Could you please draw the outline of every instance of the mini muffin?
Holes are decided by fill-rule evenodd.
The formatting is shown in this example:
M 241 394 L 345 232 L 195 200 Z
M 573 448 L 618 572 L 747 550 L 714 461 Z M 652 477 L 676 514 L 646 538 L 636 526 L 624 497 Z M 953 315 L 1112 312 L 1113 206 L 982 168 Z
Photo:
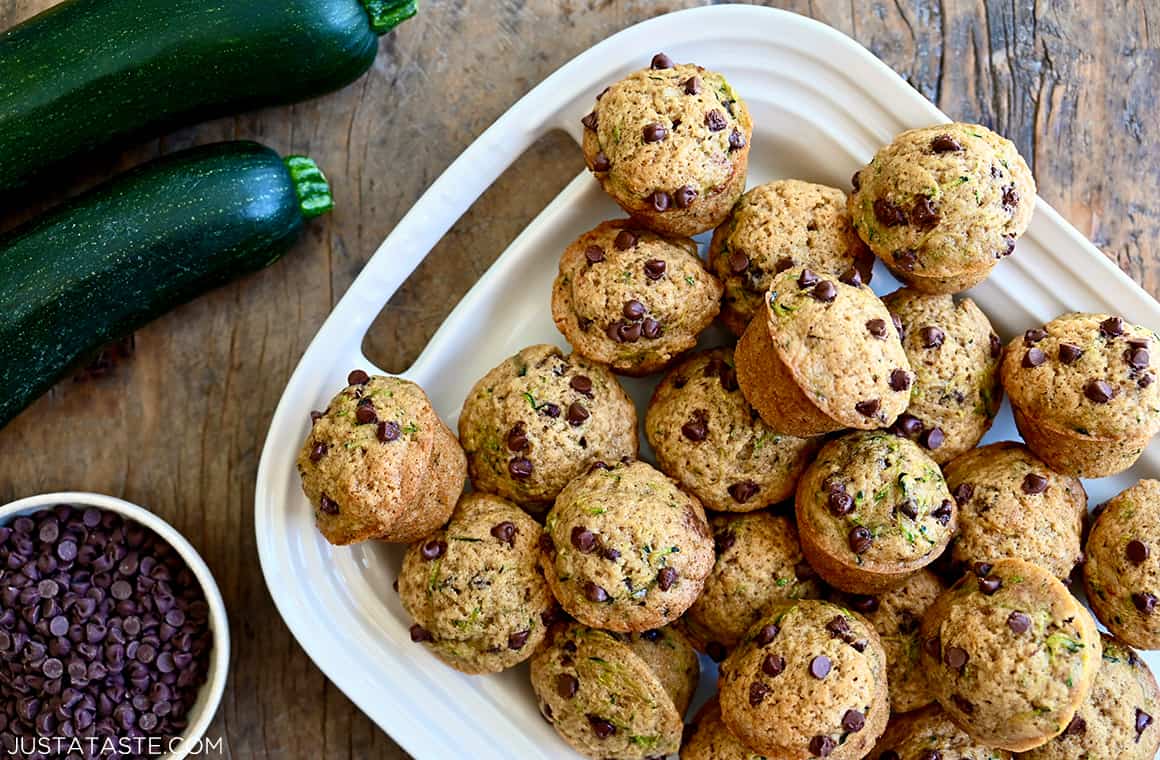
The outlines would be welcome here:
M 588 758 L 616 757 L 630 760 L 665 756 L 678 750 L 683 729 L 682 720 L 698 676 L 696 653 L 680 634 L 667 629 L 629 637 L 572 624 L 557 635 L 531 659 L 531 681 L 543 715 L 569 745 Z M 649 652 L 649 648 L 664 652 L 661 657 Z
M 905 131 L 878 152 L 870 163 L 853 176 L 849 209 L 856 231 L 876 255 L 904 282 L 927 293 L 958 293 L 983 281 L 999 260 L 1013 252 L 1016 239 L 1026 230 L 1034 210 L 1036 186 L 1029 168 L 1012 143 L 981 125 L 952 123 Z
M 1021 443 L 1000 442 L 966 452 L 945 466 L 944 475 L 958 507 L 959 533 L 951 547 L 952 566 L 959 572 L 977 562 L 991 562 L 1008 556 L 1035 562 L 1062 580 L 1068 579 L 1077 562 L 1082 561 L 1081 544 L 1084 517 L 1087 511 L 1087 496 L 1082 484 L 1077 478 L 1055 472 Z
M 423 643 L 436 656 L 451 667 L 469 674 L 500 672 L 530 657 L 545 636 L 545 623 L 554 605 L 539 563 L 540 526 L 517 506 L 494 495 L 475 492 L 463 495 L 447 526 L 411 545 L 405 555 L 398 585 L 401 602 L 416 623 L 411 627 L 411 640 Z
M 560 494 L 546 518 L 544 539 L 541 543 L 546 576 L 552 592 L 566 612 L 587 625 L 621 632 L 640 631 L 664 626 L 682 615 L 699 595 L 714 562 L 713 543 L 703 508 L 698 500 L 680 490 L 671 480 L 644 462 L 623 462 L 612 465 L 597 463 L 590 471 L 572 480 Z
M 829 584 L 850 593 L 876 594 L 898 587 L 915 572 L 935 560 L 943 551 L 956 531 L 956 510 L 939 467 L 917 444 L 884 431 L 850 433 L 825 445 L 799 482 L 795 503 L 800 539 L 807 560 Z
M 1009 395 L 1017 427 L 1029 447 L 1056 470 L 1084 477 L 1100 477 L 1119 473 L 1134 464 L 1153 435 L 1160 429 L 1160 386 L 1155 382 L 1160 363 L 1149 353 L 1156 335 L 1150 330 L 1104 314 L 1071 313 L 1060 317 L 1013 340 L 1006 349 L 1001 368 L 1001 382 Z
M 942 464 L 975 447 L 991 426 L 1001 403 L 1002 391 L 997 372 L 1002 346 L 985 314 L 967 297 L 956 302 L 950 295 L 928 295 L 909 289 L 901 289 L 883 298 L 888 309 L 901 320 L 904 348 L 915 376 L 911 390 L 910 405 L 894 424 L 894 431 L 917 441 L 928 450 L 935 461 Z
M 347 387 L 332 399 L 325 411 L 311 413 L 312 427 L 298 455 L 297 466 L 304 492 L 314 506 L 316 523 L 326 540 L 335 545 L 345 545 L 372 539 L 403 543 L 416 540 L 446 523 L 464 487 L 466 463 L 463 451 L 451 430 L 436 415 L 425 392 L 416 384 L 396 377 L 372 376 L 357 369 L 349 374 Z
M 635 407 L 613 375 L 605 368 L 576 355 L 567 355 L 552 345 L 534 345 L 520 351 L 487 373 L 470 391 L 459 418 L 459 437 L 467 454 L 468 470 L 475 489 L 495 493 L 540 512 L 572 478 L 585 471 L 593 462 L 636 456 L 638 444 Z
M 715 230 L 709 249 L 710 267 L 725 285 L 722 321 L 739 337 L 754 315 L 759 312 L 766 292 L 775 274 L 797 266 L 807 267 L 821 274 L 870 282 L 874 258 L 853 229 L 846 206 L 846 195 L 839 189 L 793 179 L 775 181 L 749 189 L 733 208 L 729 218 Z
M 672 370 L 656 388 L 646 413 L 645 432 L 662 470 L 699 498 L 706 507 L 719 511 L 746 512 L 785 500 L 792 496 L 799 477 L 820 444 L 815 440 L 775 434 L 738 391 L 732 348 L 720 348 L 696 354 Z
M 926 683 L 926 677 L 920 662 L 920 648 L 919 627 L 924 613 L 947 586 L 930 570 L 924 569 L 915 573 L 900 587 L 877 596 L 847 595 L 838 598 L 861 614 L 874 626 L 880 637 L 886 654 L 888 667 L 888 680 L 891 708 L 896 713 L 909 712 L 923 707 L 935 701 Z
M 1083 572 L 1086 595 L 1097 617 L 1118 637 L 1130 645 L 1145 649 L 1160 649 L 1160 494 L 1160 481 L 1148 479 L 1138 482 L 1103 505 L 1087 540 Z
M 893 717 L 888 725 L 885 733 L 868 757 L 874 760 L 1011 760 L 1012 754 L 1006 750 L 989 748 L 977 742 L 955 725 L 936 704 L 923 710 Z
M 555 324 L 577 353 L 625 375 L 639 376 L 659 371 L 695 345 L 698 335 L 711 324 L 719 310 L 722 286 L 705 267 L 694 242 L 686 238 L 666 238 L 649 231 L 629 228 L 624 221 L 604 222 L 575 241 L 564 251 L 553 287 L 551 308 Z
M 1101 645 L 1092 616 L 1051 573 L 1032 563 L 1017 559 L 1000 559 L 992 565 L 980 565 L 940 596 L 926 613 L 921 629 L 923 660 L 931 690 L 951 719 L 979 742 L 1019 753 L 1038 747 L 1065 730 L 1090 691 L 1100 663 Z
M 719 701 L 714 697 L 702 706 L 689 727 L 690 732 L 679 753 L 680 760 L 759 760 L 759 756 L 741 743 L 731 732 L 722 720 Z
M 696 646 L 718 662 L 738 643 L 749 628 L 762 617 L 771 604 L 778 601 L 821 597 L 825 588 L 802 554 L 796 529 L 791 519 L 762 511 L 738 515 L 714 515 L 710 522 L 714 535 L 717 559 L 712 571 L 705 581 L 703 592 L 681 620 L 680 625 L 690 636 Z
M 808 269 L 792 268 L 774 277 L 763 308 L 750 323 L 736 349 L 736 370 L 742 392 L 770 427 L 779 433 L 801 437 L 817 436 L 845 428 L 870 429 L 890 426 L 908 404 L 913 374 L 888 310 L 867 285 L 853 285 L 819 275 Z
M 754 752 L 790 760 L 824 756 L 835 760 L 851 760 L 865 757 L 886 726 L 889 716 L 885 654 L 876 633 L 864 620 L 822 600 L 776 603 L 768 616 L 751 627 L 744 640 L 720 667 L 719 694 L 722 717 L 731 732 Z
M 1160 726 L 1153 725 L 1156 716 L 1160 716 L 1160 695 L 1155 678 L 1147 666 L 1132 649 L 1110 636 L 1102 635 L 1103 651 L 1102 661 L 1090 694 L 1064 732 L 1049 743 L 1019 757 L 1023 760 L 1085 760 L 1108 757 L 1124 760 L 1153 760 L 1160 749 Z
M 655 55 L 650 68 L 634 73 L 605 89 L 597 98 L 594 109 L 584 117 L 582 147 L 587 165 L 612 199 L 641 224 L 664 234 L 688 236 L 713 228 L 722 222 L 744 190 L 752 125 L 747 107 L 722 75 L 691 64 L 676 64 L 664 53 Z

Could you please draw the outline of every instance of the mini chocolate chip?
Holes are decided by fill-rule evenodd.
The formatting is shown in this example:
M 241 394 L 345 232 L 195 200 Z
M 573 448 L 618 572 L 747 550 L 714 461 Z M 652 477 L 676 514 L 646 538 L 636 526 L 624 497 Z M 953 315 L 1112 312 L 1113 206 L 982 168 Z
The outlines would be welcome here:
M 839 281 L 853 287 L 858 287 L 862 285 L 862 277 L 859 271 L 855 268 L 851 267 L 844 272 L 839 278 Z
M 622 251 L 627 250 L 636 246 L 639 238 L 632 232 L 626 229 L 622 229 L 618 233 L 614 240 L 614 245 L 616 249 Z
M 763 660 L 761 668 L 763 672 L 770 677 L 777 677 L 785 670 L 786 664 L 784 657 L 774 654 L 769 654 Z
M 734 274 L 739 274 L 747 270 L 750 264 L 750 260 L 748 256 L 743 253 L 737 252 L 731 253 L 728 261 L 730 269 Z
M 863 526 L 856 526 L 850 530 L 848 537 L 849 548 L 856 554 L 863 554 L 870 549 L 873 541 L 873 537 L 869 529 Z
M 952 646 L 947 648 L 944 654 L 944 661 L 947 666 L 956 670 L 962 670 L 969 661 L 969 655 L 962 647 Z
M 1007 624 L 1010 630 L 1016 634 L 1022 634 L 1029 630 L 1031 624 L 1031 620 L 1029 616 L 1022 612 L 1016 611 L 1012 611 L 1007 619 Z
M 735 534 L 731 530 L 726 530 L 716 534 L 714 538 L 715 550 L 718 554 L 726 552 L 735 544 L 736 538 Z
M 641 333 L 644 338 L 651 340 L 659 338 L 663 334 L 663 329 L 660 322 L 650 317 L 646 317 L 641 324 Z
M 779 274 L 793 268 L 795 261 L 790 257 L 783 257 L 785 256 L 779 258 L 775 264 L 775 272 Z
M 812 754 L 821 757 L 827 757 L 833 752 L 836 747 L 836 743 L 834 739 L 827 735 L 817 735 L 812 738 L 809 745 L 809 749 Z
M 514 546 L 515 538 L 518 533 L 518 528 L 512 521 L 502 521 L 491 528 L 490 535 L 496 538 L 502 543 L 506 543 L 510 546 Z
M 942 754 L 937 750 L 926 749 L 922 751 L 916 760 L 942 760 Z
M 611 737 L 616 733 L 616 727 L 610 722 L 596 715 L 588 714 L 587 719 L 590 726 L 597 738 L 604 739 Z
M 698 196 L 698 191 L 689 184 L 677 189 L 673 195 L 674 202 L 678 208 L 685 209 L 692 205 Z
M 826 627 L 827 631 L 831 634 L 831 638 L 840 638 L 844 639 L 850 634 L 850 630 L 849 622 L 845 616 L 841 615 L 836 615 L 827 622 Z
M 533 464 L 529 459 L 522 457 L 517 457 L 510 460 L 508 464 L 509 473 L 516 479 L 525 479 L 531 476 L 534 469 Z
M 727 490 L 733 500 L 740 504 L 743 504 L 750 500 L 759 490 L 759 485 L 751 480 L 748 480 L 730 485 Z
M 948 134 L 940 134 L 932 138 L 930 145 L 932 151 L 936 153 L 955 152 L 962 151 L 964 146 L 954 137 Z
M 804 289 L 814 287 L 819 281 L 818 276 L 811 270 L 807 268 L 802 270 L 797 281 L 798 287 Z
M 731 151 L 739 150 L 745 147 L 747 142 L 745 137 L 738 129 L 734 129 L 729 136 L 729 147 Z
M 506 446 L 510 451 L 517 452 L 526 450 L 529 446 L 529 442 L 526 434 L 525 423 L 519 420 L 511 429 L 506 436 Z
M 657 575 L 657 582 L 658 588 L 662 591 L 668 591 L 677 582 L 679 575 L 676 569 L 671 567 L 665 567 L 660 570 Z
M 1072 364 L 1083 355 L 1083 349 L 1073 344 L 1065 343 L 1060 343 L 1058 350 L 1058 357 L 1061 363 L 1068 365 Z
M 707 418 L 707 413 L 703 410 L 695 410 L 689 420 L 681 428 L 683 435 L 689 440 L 693 442 L 700 442 L 706 439 L 708 435 Z
M 895 432 L 909 438 L 914 438 L 922 434 L 925 426 L 920 419 L 908 413 L 903 413 L 897 419 L 893 427 Z
M 328 451 L 328 445 L 323 442 L 316 442 L 312 447 L 309 456 L 309 461 L 316 463 L 324 457 Z
M 1149 365 L 1150 357 L 1148 349 L 1140 348 L 1129 348 L 1124 351 L 1123 356 L 1124 360 L 1133 370 L 1138 371 L 1145 369 Z
M 851 184 L 854 191 L 857 192 L 861 188 L 860 169 L 859 171 L 855 171 L 851 177 Z
M 1136 592 L 1131 595 L 1133 603 L 1138 611 L 1146 615 L 1151 615 L 1155 609 L 1157 602 L 1157 597 L 1149 592 Z
M 1126 545 L 1126 557 L 1134 564 L 1139 565 L 1146 561 L 1150 555 L 1150 550 L 1148 545 L 1137 539 L 1133 539 Z
M 759 681 L 754 681 L 750 687 L 748 700 L 751 706 L 756 707 L 762 703 L 771 690 L 767 685 Z
M 557 404 L 548 402 L 541 405 L 540 409 L 540 413 L 550 418 L 558 418 L 560 415 L 560 408 Z
M 989 337 L 989 350 L 991 358 L 997 358 L 1000 356 L 1002 349 L 1002 344 L 1000 339 L 997 334 L 991 333 Z
M 611 163 L 607 156 L 602 151 L 597 153 L 597 154 L 593 160 L 593 170 L 597 172 L 605 172 L 609 170 L 611 166 Z
M 776 639 L 780 631 L 780 627 L 775 624 L 767 624 L 760 629 L 756 635 L 754 640 L 757 645 L 762 647 L 766 646 Z
M 917 252 L 912 249 L 907 248 L 894 251 L 893 256 L 896 266 L 905 271 L 912 271 L 917 264 Z
M 906 218 L 905 214 L 901 208 L 890 201 L 883 198 L 874 199 L 873 205 L 873 209 L 877 222 L 886 227 L 892 227 L 906 224 Z
M 1026 331 L 1024 335 L 1024 343 L 1027 345 L 1033 345 L 1043 340 L 1048 334 L 1045 329 L 1039 328 L 1033 328 Z
M 665 274 L 667 267 L 665 260 L 655 259 L 649 259 L 644 264 L 644 272 L 647 278 L 654 281 L 658 280 Z
M 935 205 L 928 196 L 923 195 L 917 198 L 912 206 L 909 218 L 912 225 L 919 230 L 928 230 L 933 228 L 939 224 L 941 217 Z
M 830 658 L 825 655 L 818 655 L 813 658 L 809 665 L 809 672 L 815 678 L 821 680 L 826 678 L 832 670 L 832 664 Z
M 587 554 L 593 553 L 598 547 L 598 542 L 595 534 L 590 531 L 586 528 L 581 526 L 576 526 L 571 529 L 570 539 L 573 546 L 582 553 Z
M 877 339 L 884 340 L 887 336 L 887 329 L 885 320 L 878 318 L 867 321 L 865 326 L 871 335 Z
M 964 482 L 955 487 L 953 494 L 955 500 L 961 507 L 973 497 L 974 492 L 974 488 L 972 484 Z
M 821 280 L 813 289 L 811 294 L 814 299 L 820 302 L 827 303 L 834 301 L 837 295 L 837 290 L 835 285 L 830 280 Z
M 1021 487 L 1023 493 L 1030 495 L 1041 494 L 1047 490 L 1049 481 L 1046 477 L 1035 473 L 1028 473 L 1023 479 Z
M 593 385 L 591 379 L 585 375 L 577 375 L 571 379 L 569 384 L 572 389 L 585 396 L 592 398 L 592 393 Z
M 598 125 L 598 118 L 594 110 L 583 117 L 581 120 L 582 125 L 587 129 L 595 131 Z
M 667 54 L 660 52 L 653 56 L 650 67 L 655 70 L 669 69 L 674 67 L 674 62 Z
M 642 130 L 643 140 L 647 143 L 663 141 L 667 137 L 668 131 L 662 124 L 654 122 L 644 126 Z
M 844 730 L 851 733 L 855 733 L 861 731 L 865 725 L 865 716 L 860 711 L 851 709 L 845 712 L 841 720 L 841 724 Z
M 880 406 L 880 399 L 871 399 L 855 403 L 855 410 L 864 417 L 874 417 L 879 412 Z
M 368 404 L 361 404 L 356 408 L 355 417 L 356 423 L 361 425 L 377 423 L 377 414 L 372 405 Z
M 945 333 L 938 327 L 929 325 L 922 328 L 919 332 L 921 343 L 924 348 L 937 348 L 943 345 L 945 338 Z
M 899 392 L 909 389 L 911 384 L 911 379 L 910 375 L 907 371 L 900 368 L 895 368 L 891 373 L 889 380 L 889 385 L 892 390 Z
M 1094 403 L 1106 403 L 1112 399 L 1115 393 L 1115 389 L 1108 383 L 1102 380 L 1093 379 L 1088 381 L 1085 385 L 1083 390 L 1086 397 Z
M 844 490 L 831 490 L 827 498 L 827 505 L 831 513 L 836 516 L 843 516 L 850 513 L 854 510 L 854 500 L 852 496 Z
M 530 630 L 525 630 L 510 634 L 508 638 L 508 648 L 511 650 L 518 650 L 523 648 L 526 644 L 530 635 Z
M 994 564 L 986 562 L 979 561 L 974 563 L 973 563 L 971 568 L 973 573 L 979 578 L 983 578 L 990 575 Z
M 715 662 L 719 663 L 726 659 L 728 653 L 724 645 L 719 642 L 711 641 L 706 644 L 706 654 Z
M 996 256 L 999 258 L 1009 256 L 1014 252 L 1015 246 L 1015 240 L 1014 236 L 1005 236 L 1005 248 Z
M 1153 381 L 1153 376 L 1150 374 L 1143 374 L 1137 381 L 1137 386 L 1142 389 L 1149 387 Z
M 978 587 L 980 592 L 987 596 L 995 594 L 1002 586 L 1002 580 L 998 576 L 992 575 L 988 575 L 978 579 Z
M 617 549 L 606 546 L 601 549 L 601 555 L 603 559 L 614 562 L 619 559 L 620 553 Z
M 912 499 L 905 499 L 896 506 L 897 510 L 914 521 L 918 518 L 918 511 L 916 505 Z
M 580 426 L 589 418 L 590 414 L 588 410 L 578 401 L 573 401 L 568 407 L 566 415 L 566 419 L 569 424 L 574 427 Z
M 1079 736 L 1085 734 L 1087 729 L 1086 722 L 1081 716 L 1077 715 L 1072 718 L 1064 732 L 1064 734 L 1070 736 Z
M 692 76 L 683 83 L 684 92 L 689 95 L 697 95 L 701 90 L 701 85 L 700 80 L 697 76 Z
M 1124 333 L 1124 321 L 1119 316 L 1113 316 L 1101 321 L 1099 327 L 1099 331 L 1102 336 L 1106 338 L 1113 338 L 1118 337 Z
M 423 560 L 428 561 L 434 560 L 443 556 L 447 549 L 447 542 L 437 539 L 431 539 L 420 546 L 420 554 Z
M 603 248 L 594 244 L 588 246 L 585 250 L 585 257 L 589 264 L 594 264 L 602 262 L 605 260 L 605 253 Z
M 1038 347 L 1032 347 L 1026 351 L 1022 360 L 1022 366 L 1025 368 L 1035 368 L 1045 363 L 1046 357 L 1045 353 Z
M 324 416 L 323 412 L 315 410 L 312 410 L 309 415 L 311 422 L 312 427 Z
M 944 500 L 931 514 L 940 525 L 946 526 L 949 522 L 952 515 L 953 504 L 948 500 Z
M 922 442 L 925 447 L 930 450 L 935 450 L 941 447 L 945 441 L 945 433 L 938 427 L 932 427 L 926 431 L 922 438 Z
M 399 423 L 394 421 L 383 421 L 378 423 L 376 430 L 376 437 L 379 442 L 386 443 L 392 442 L 398 439 L 402 433 Z
M 320 495 L 320 509 L 323 513 L 331 515 L 337 515 L 339 512 L 339 505 L 325 494 Z
M 1145 712 L 1139 708 L 1136 708 L 1135 717 L 1135 729 L 1138 738 L 1153 722 L 1153 718 L 1149 713 Z
M 584 593 L 587 600 L 594 603 L 600 603 L 607 602 L 610 597 L 605 589 L 591 581 L 587 581 L 584 586 Z
M 363 370 L 357 369 L 350 372 L 347 379 L 348 381 L 348 385 L 357 386 L 362 386 L 368 384 L 371 377 Z
M 410 628 L 409 632 L 411 641 L 417 643 L 431 641 L 432 637 L 429 631 L 419 624 L 413 624 Z
M 579 680 L 574 676 L 567 673 L 559 673 L 556 678 L 556 690 L 558 695 L 564 699 L 572 699 L 578 691 L 579 687 Z
M 1002 204 L 1004 208 L 1008 213 L 1012 213 L 1017 206 L 1020 200 L 1020 196 L 1013 183 L 1004 187 L 1002 193 Z

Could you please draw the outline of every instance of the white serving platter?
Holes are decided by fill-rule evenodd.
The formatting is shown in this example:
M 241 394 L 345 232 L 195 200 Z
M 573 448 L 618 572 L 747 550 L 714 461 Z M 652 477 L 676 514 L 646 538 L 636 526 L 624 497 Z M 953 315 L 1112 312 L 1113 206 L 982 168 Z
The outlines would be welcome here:
M 317 533 L 295 469 L 296 453 L 309 428 L 308 411 L 323 408 L 353 368 L 376 369 L 360 349 L 366 330 L 392 295 L 458 218 L 509 165 L 546 132 L 560 128 L 578 141 L 581 119 L 605 85 L 645 65 L 656 51 L 723 72 L 750 106 L 754 123 L 748 186 L 792 176 L 848 189 L 850 176 L 899 131 L 949 119 L 863 47 L 834 29 L 795 14 L 750 6 L 715 6 L 673 13 L 634 26 L 591 48 L 546 79 L 481 135 L 427 191 L 376 252 L 313 340 L 290 380 L 272 421 L 258 471 L 254 515 L 261 565 L 274 602 L 300 644 L 333 682 L 413 756 L 422 760 L 456 757 L 503 760 L 577 757 L 539 715 L 524 666 L 496 676 L 468 677 L 449 669 L 408 638 L 409 620 L 392 589 L 403 549 L 374 543 L 348 548 L 330 547 Z M 600 221 L 622 215 L 586 173 L 569 184 L 518 237 L 461 301 L 405 376 L 424 387 L 444 420 L 454 429 L 461 404 L 473 382 L 509 354 L 538 341 L 567 345 L 554 327 L 549 310 L 550 289 L 560 253 L 571 240 Z M 1113 312 L 1153 328 L 1160 327 L 1160 306 L 1041 199 L 1029 230 L 987 282 L 970 292 L 1005 339 L 1070 310 Z M 1154 444 L 1131 472 L 1087 483 L 1091 504 L 1099 503 L 1141 476 L 1160 476 L 1159 448 Z M 1006 405 L 986 441 L 1018 437 Z M 656 378 L 626 382 L 641 414 Z M 716 668 L 705 658 L 698 704 L 712 691 Z M 898 287 L 879 264 L 872 285 L 881 294 Z M 1149 652 L 1145 657 L 1156 670 L 1160 658 Z

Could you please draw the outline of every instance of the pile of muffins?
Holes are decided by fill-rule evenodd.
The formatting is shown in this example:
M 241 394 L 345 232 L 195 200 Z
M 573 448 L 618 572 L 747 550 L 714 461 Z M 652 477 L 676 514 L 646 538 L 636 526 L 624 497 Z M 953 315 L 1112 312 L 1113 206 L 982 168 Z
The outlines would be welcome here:
M 853 193 L 791 178 L 744 190 L 752 124 L 745 103 L 722 75 L 657 54 L 649 67 L 605 88 L 582 121 L 586 165 L 628 216 L 588 230 L 563 252 L 551 297 L 552 317 L 573 351 L 535 344 L 506 359 L 474 384 L 452 434 L 414 383 L 355 371 L 325 411 L 315 412 L 297 464 L 321 533 L 335 545 L 367 540 L 409 542 L 396 588 L 413 621 L 410 638 L 462 673 L 495 673 L 530 659 L 530 678 L 543 716 L 574 749 L 592 758 L 799 759 L 951 760 L 960 758 L 1152 758 L 1160 745 L 1160 690 L 1134 649 L 1160 647 L 1160 481 L 1143 480 L 1106 503 L 1085 539 L 1087 495 L 1079 478 L 1112 475 L 1131 466 L 1160 426 L 1160 397 L 1152 331 L 1108 314 L 1065 314 L 1002 345 L 984 312 L 958 292 L 981 282 L 1015 247 L 1032 216 L 1036 185 L 1012 143 L 978 124 L 944 124 L 903 132 L 852 177 Z M 616 377 L 663 373 L 643 418 L 656 465 L 639 459 L 637 411 Z M 684 725 L 700 670 L 698 652 L 719 663 L 718 694 Z M 1007 394 L 1023 441 L 978 446 Z M 718 318 L 738 338 L 737 345 L 694 351 L 702 332 Z M 868 285 L 877 258 L 906 285 L 880 300 Z M 1069 589 L 1078 576 L 1107 635 Z M 713 229 L 707 264 L 689 236 Z

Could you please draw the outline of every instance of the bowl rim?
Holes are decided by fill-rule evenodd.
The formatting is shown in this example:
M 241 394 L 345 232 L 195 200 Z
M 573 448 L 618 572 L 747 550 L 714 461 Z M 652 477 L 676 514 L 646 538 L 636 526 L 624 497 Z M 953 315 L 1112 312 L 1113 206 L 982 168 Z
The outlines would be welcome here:
M 195 547 L 175 528 L 156 514 L 141 506 L 113 496 L 83 491 L 62 491 L 24 497 L 0 506 L 0 526 L 12 519 L 63 504 L 81 507 L 93 507 L 114 512 L 132 520 L 155 532 L 175 549 L 196 577 L 204 593 L 209 609 L 209 620 L 213 633 L 213 646 L 208 677 L 193 708 L 193 719 L 181 735 L 181 742 L 163 756 L 166 760 L 181 760 L 197 747 L 213 720 L 221 703 L 228 676 L 231 650 L 229 623 L 223 596 L 213 574 Z

